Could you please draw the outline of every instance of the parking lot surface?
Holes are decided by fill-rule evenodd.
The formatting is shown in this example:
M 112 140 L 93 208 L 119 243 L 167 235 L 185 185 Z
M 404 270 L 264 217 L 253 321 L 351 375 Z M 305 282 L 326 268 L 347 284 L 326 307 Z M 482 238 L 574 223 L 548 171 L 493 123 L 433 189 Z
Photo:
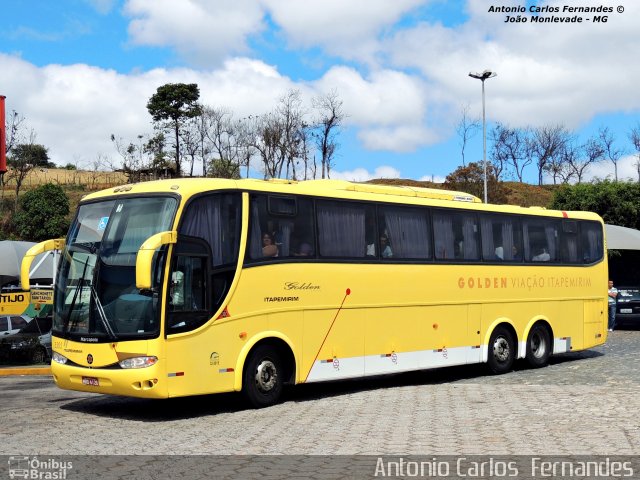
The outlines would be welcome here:
M 4 411 L 0 433 L 0 455 L 61 455 L 65 454 L 174 455 L 274 454 L 305 455 L 467 455 L 478 454 L 501 455 L 640 455 L 640 331 L 615 331 L 604 347 L 553 357 L 549 367 L 533 370 L 520 363 L 513 372 L 500 376 L 488 376 L 483 366 L 458 367 L 354 381 L 304 385 L 289 389 L 282 404 L 259 411 L 247 408 L 236 393 L 167 400 L 146 400 L 59 390 L 48 376 L 22 376 L 0 377 L 0 400 Z

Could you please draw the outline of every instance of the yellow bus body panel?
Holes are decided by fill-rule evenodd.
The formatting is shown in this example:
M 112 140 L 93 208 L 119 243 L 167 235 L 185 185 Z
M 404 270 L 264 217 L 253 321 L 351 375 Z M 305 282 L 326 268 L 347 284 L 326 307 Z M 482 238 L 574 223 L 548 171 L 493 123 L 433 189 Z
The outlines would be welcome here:
M 52 364 L 57 384 L 62 388 L 143 397 L 160 398 L 241 390 L 243 366 L 252 348 L 261 341 L 277 338 L 291 349 L 295 363 L 293 381 L 299 383 L 341 379 L 487 361 L 489 338 L 496 325 L 507 324 L 516 332 L 518 358 L 525 357 L 527 336 L 535 322 L 544 321 L 551 326 L 553 353 L 581 350 L 605 343 L 607 332 L 607 254 L 599 263 L 588 266 L 487 265 L 392 264 L 307 263 L 297 262 L 244 266 L 240 263 L 226 301 L 208 322 L 194 331 L 166 336 L 163 329 L 155 340 L 93 344 L 54 339 L 54 349 L 79 366 Z M 440 198 L 427 191 L 365 188 L 351 188 L 349 182 L 281 182 L 202 180 L 172 180 L 131 186 L 125 194 L 178 191 L 183 198 L 173 228 L 177 228 L 184 204 L 190 196 L 207 190 L 230 189 L 323 196 L 429 206 L 467 208 L 471 210 L 540 215 L 561 218 L 561 212 L 479 204 L 474 200 L 459 203 Z M 133 370 L 103 369 L 95 366 L 114 364 L 124 354 L 156 355 L 159 361 L 153 367 Z M 246 251 L 249 197 L 243 193 L 243 231 L 239 252 Z M 82 377 L 95 374 L 106 385 L 98 387 L 82 384 Z M 569 211 L 570 217 L 602 222 L 596 214 Z M 115 193 L 89 194 L 89 200 Z M 95 362 L 88 369 L 87 356 L 90 352 Z

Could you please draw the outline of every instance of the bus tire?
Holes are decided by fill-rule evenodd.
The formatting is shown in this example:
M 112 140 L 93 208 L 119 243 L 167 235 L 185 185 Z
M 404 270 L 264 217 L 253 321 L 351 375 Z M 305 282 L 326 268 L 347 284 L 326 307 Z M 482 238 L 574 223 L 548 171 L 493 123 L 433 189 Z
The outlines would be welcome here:
M 488 347 L 488 365 L 491 372 L 495 374 L 501 374 L 509 372 L 512 368 L 515 360 L 516 351 L 515 346 L 515 341 L 511 332 L 503 326 L 498 326 L 492 333 Z
M 283 391 L 284 372 L 280 355 L 276 349 L 268 345 L 260 345 L 252 351 L 244 366 L 243 373 L 242 393 L 251 406 L 255 408 L 261 408 L 270 406 L 276 404 L 279 400 Z
M 552 352 L 551 340 L 549 332 L 545 326 L 541 324 L 535 324 L 532 328 L 528 336 L 526 347 L 526 359 L 530 366 L 534 368 L 539 368 L 547 365 Z

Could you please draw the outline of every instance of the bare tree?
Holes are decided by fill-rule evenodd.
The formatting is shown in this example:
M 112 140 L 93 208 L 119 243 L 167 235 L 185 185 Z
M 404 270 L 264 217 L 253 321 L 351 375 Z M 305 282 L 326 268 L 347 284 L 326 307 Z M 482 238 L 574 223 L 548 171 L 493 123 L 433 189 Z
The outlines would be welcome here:
M 629 138 L 631 142 L 634 147 L 635 151 L 634 155 L 636 158 L 634 165 L 636 167 L 638 175 L 638 181 L 640 184 L 640 123 L 633 127 L 632 127 L 628 134 Z
M 604 152 L 598 140 L 594 137 L 590 138 L 578 148 L 572 147 L 571 152 L 566 152 L 568 165 L 576 179 L 577 183 L 582 183 L 585 174 L 591 164 L 599 162 L 603 159 Z
M 21 143 L 22 135 L 21 127 L 24 121 L 24 117 L 20 115 L 14 110 L 9 115 L 4 126 L 5 130 L 6 154 L 7 156 L 11 154 L 13 147 L 19 143 Z M 4 187 L 5 182 L 4 173 L 0 173 L 0 186 Z M 2 193 L 4 195 L 4 189 Z
M 251 144 L 259 154 L 263 164 L 264 176 L 265 179 L 278 177 L 278 173 L 282 168 L 282 161 L 278 154 L 280 149 L 282 130 L 278 117 L 273 112 L 253 118 L 254 126 L 253 130 L 254 136 Z
M 524 169 L 533 162 L 530 154 L 528 156 L 528 130 L 513 129 L 499 123 L 491 130 L 492 149 L 491 155 L 496 175 L 499 179 L 507 165 L 513 167 L 514 172 L 519 182 L 523 182 Z
M 551 171 L 552 175 L 555 168 L 550 168 L 549 164 L 558 161 L 561 152 L 570 135 L 566 128 L 560 124 L 553 126 L 543 126 L 533 130 L 533 152 L 535 156 L 538 170 L 538 179 L 539 185 L 543 185 L 543 171 Z M 557 178 L 554 175 L 554 184 Z
M 549 157 L 544 169 L 552 178 L 555 186 L 559 179 L 565 184 L 574 176 L 574 172 L 569 163 L 571 159 L 580 156 L 579 148 L 573 145 L 573 136 L 563 127 L 558 132 L 555 138 L 558 144 L 557 148 Z
M 614 146 L 615 138 L 613 134 L 610 131 L 608 127 L 601 127 L 598 132 L 598 135 L 600 143 L 604 152 L 604 157 L 608 160 L 612 162 L 614 166 L 614 178 L 617 183 L 618 180 L 618 173 L 617 164 L 623 152 L 619 149 Z
M 470 106 L 467 104 L 461 108 L 461 117 L 456 127 L 457 134 L 460 137 L 459 144 L 461 148 L 462 166 L 466 166 L 465 159 L 465 151 L 468 141 L 476 135 L 482 125 L 479 117 L 469 117 L 469 112 Z
M 88 172 L 89 173 L 88 177 L 91 189 L 94 190 L 98 188 L 98 181 L 100 177 L 104 175 L 104 170 L 108 167 L 109 163 L 106 155 L 98 153 L 95 158 L 95 159 L 90 162 Z
M 286 167 L 286 178 L 297 179 L 296 164 L 301 155 L 300 146 L 301 142 L 300 133 L 301 128 L 305 114 L 302 104 L 301 94 L 299 90 L 292 89 L 285 93 L 280 99 L 279 103 L 276 108 L 276 113 L 279 119 L 279 123 L 282 129 L 279 148 L 279 154 L 281 161 L 281 167 Z M 277 177 L 281 176 L 280 170 Z
M 238 158 L 238 164 L 240 168 L 246 168 L 246 176 L 248 178 L 251 161 L 254 157 L 256 153 L 256 149 L 253 141 L 255 138 L 255 123 L 252 116 L 245 119 L 236 120 L 234 128 Z
M 137 145 L 132 142 L 127 143 L 122 137 L 117 137 L 113 134 L 111 134 L 110 138 L 122 160 L 121 168 L 129 183 L 133 183 L 139 180 L 139 173 L 142 167 L 140 156 L 142 149 L 141 141 L 143 136 L 138 134 L 137 138 L 140 145 Z M 112 170 L 118 170 L 116 165 L 112 164 L 111 167 Z
M 312 102 L 313 106 L 318 110 L 318 116 L 315 122 L 316 126 L 315 141 L 321 157 L 321 178 L 328 178 L 334 156 L 338 145 L 335 138 L 344 119 L 345 115 L 342 109 L 343 103 L 340 99 L 336 90 L 333 90 L 328 93 L 314 98 Z M 314 169 L 314 179 L 315 177 L 315 167 Z
M 193 177 L 194 166 L 196 158 L 200 157 L 201 149 L 201 141 L 198 127 L 199 121 L 199 116 L 190 118 L 186 121 L 180 130 L 180 134 L 181 144 L 189 162 L 189 177 Z
M 33 148 L 36 144 L 36 134 L 34 130 L 31 130 L 29 136 L 28 143 L 13 144 L 11 157 L 8 159 L 9 169 L 6 175 L 6 183 L 13 181 L 15 185 L 16 201 L 13 210 L 17 211 L 19 195 L 22 186 L 27 176 L 37 162 L 37 159 L 33 156 L 38 150 Z
M 224 172 L 232 178 L 239 176 L 240 170 L 240 147 L 236 134 L 238 123 L 233 121 L 231 111 L 224 108 L 218 108 L 206 107 L 203 113 L 205 129 L 211 153 L 214 157 L 214 161 L 218 162 L 216 170 L 219 172 Z
M 554 185 L 558 177 L 565 184 L 569 183 L 574 176 L 576 176 L 576 170 L 574 167 L 578 162 L 581 156 L 581 148 L 577 146 L 572 139 L 563 145 L 558 155 L 558 160 L 556 161 L 550 162 L 549 166 L 554 176 Z
M 5 129 L 6 139 L 6 154 L 9 155 L 15 145 L 22 143 L 22 132 L 21 127 L 25 120 L 25 118 L 17 113 L 14 109 L 9 115 L 6 121 Z

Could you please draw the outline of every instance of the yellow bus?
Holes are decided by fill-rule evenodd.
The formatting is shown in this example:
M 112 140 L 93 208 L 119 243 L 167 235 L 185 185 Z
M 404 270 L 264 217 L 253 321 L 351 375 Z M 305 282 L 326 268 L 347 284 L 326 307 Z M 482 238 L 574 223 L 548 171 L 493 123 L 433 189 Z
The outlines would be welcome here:
M 32 256 L 50 249 L 62 249 L 54 296 L 53 376 L 59 388 L 155 399 L 241 390 L 252 406 L 263 407 L 279 401 L 284 385 L 324 381 L 485 362 L 493 373 L 509 372 L 518 358 L 537 368 L 546 365 L 552 354 L 581 350 L 604 343 L 607 333 L 607 269 L 602 220 L 597 214 L 482 204 L 478 198 L 463 193 L 419 188 L 372 185 L 330 180 L 294 181 L 271 180 L 176 179 L 129 185 L 88 195 L 81 201 L 67 237 L 37 244 L 26 255 L 21 270 L 27 273 Z

